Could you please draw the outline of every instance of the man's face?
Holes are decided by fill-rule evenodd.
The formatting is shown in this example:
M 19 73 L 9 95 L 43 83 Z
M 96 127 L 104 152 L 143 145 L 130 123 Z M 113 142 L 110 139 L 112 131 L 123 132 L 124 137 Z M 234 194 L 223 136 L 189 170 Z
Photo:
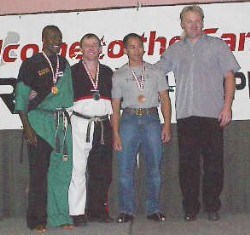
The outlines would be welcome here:
M 186 34 L 187 38 L 193 39 L 197 39 L 202 35 L 203 21 L 201 15 L 197 12 L 187 11 L 189 12 L 186 12 L 181 23 L 181 26 L 184 30 Z
M 59 53 L 62 42 L 62 36 L 61 32 L 55 29 L 48 29 L 46 33 L 43 38 L 43 50 L 47 55 L 51 55 Z
M 132 37 L 128 39 L 127 44 L 124 49 L 124 53 L 127 54 L 128 57 L 130 61 L 142 61 L 143 59 L 144 49 L 142 41 L 140 39 L 133 37 Z
M 93 37 L 94 38 L 86 38 L 82 41 L 81 48 L 83 54 L 83 58 L 87 60 L 97 60 L 101 52 L 101 48 L 97 39 Z

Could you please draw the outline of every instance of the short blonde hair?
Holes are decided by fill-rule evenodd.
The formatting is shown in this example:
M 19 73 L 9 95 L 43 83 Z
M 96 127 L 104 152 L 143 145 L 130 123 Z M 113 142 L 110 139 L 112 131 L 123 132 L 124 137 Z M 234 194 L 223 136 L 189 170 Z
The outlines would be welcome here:
M 88 39 L 92 38 L 96 39 L 100 48 L 102 47 L 102 45 L 101 41 L 97 35 L 93 33 L 88 33 L 86 34 L 81 38 L 80 43 L 80 47 L 82 47 L 82 44 L 84 39 Z
M 185 14 L 190 11 L 192 12 L 196 12 L 199 13 L 202 19 L 203 22 L 204 17 L 204 13 L 201 7 L 197 5 L 190 5 L 192 6 L 188 6 L 184 7 L 180 14 L 180 19 L 182 23 Z

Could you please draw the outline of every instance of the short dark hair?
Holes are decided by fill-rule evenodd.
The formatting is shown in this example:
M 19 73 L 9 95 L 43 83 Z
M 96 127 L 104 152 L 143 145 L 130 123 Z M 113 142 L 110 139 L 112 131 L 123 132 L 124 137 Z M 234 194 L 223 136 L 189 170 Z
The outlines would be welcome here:
M 82 43 L 84 39 L 95 38 L 98 42 L 100 48 L 102 46 L 101 41 L 97 35 L 93 33 L 88 33 L 86 34 L 81 38 L 80 42 L 80 46 L 82 46 Z
M 42 31 L 42 38 L 44 38 L 47 34 L 49 30 L 59 31 L 61 33 L 60 29 L 56 26 L 54 25 L 48 25 L 44 27 Z
M 143 45 L 143 41 L 141 36 L 135 33 L 130 33 L 126 35 L 123 39 L 123 43 L 124 47 L 126 47 L 128 43 L 128 40 L 131 38 L 136 38 L 140 40 Z

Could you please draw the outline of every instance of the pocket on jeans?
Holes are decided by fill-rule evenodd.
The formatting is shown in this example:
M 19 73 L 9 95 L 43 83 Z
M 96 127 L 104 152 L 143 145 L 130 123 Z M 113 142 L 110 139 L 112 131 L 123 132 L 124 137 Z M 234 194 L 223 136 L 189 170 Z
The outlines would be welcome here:
M 131 119 L 132 115 L 127 113 L 123 113 L 121 117 L 121 122 L 123 122 L 127 121 Z

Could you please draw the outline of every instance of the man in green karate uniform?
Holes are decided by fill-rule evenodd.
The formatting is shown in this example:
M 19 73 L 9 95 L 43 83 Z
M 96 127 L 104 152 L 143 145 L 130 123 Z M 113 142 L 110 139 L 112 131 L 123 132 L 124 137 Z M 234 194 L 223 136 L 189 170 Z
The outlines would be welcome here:
M 70 67 L 66 59 L 58 55 L 62 42 L 62 34 L 58 27 L 51 25 L 47 25 L 42 31 L 43 50 L 25 61 L 21 65 L 17 81 L 16 94 L 16 103 L 15 110 L 19 113 L 23 126 L 24 133 L 27 141 L 30 173 L 28 205 L 27 212 L 27 226 L 31 229 L 45 232 L 47 224 L 54 226 L 61 226 L 72 223 L 68 213 L 68 205 L 67 192 L 71 177 L 72 167 L 72 154 L 71 131 L 69 117 L 66 108 L 72 106 L 73 102 L 73 96 L 72 81 Z

